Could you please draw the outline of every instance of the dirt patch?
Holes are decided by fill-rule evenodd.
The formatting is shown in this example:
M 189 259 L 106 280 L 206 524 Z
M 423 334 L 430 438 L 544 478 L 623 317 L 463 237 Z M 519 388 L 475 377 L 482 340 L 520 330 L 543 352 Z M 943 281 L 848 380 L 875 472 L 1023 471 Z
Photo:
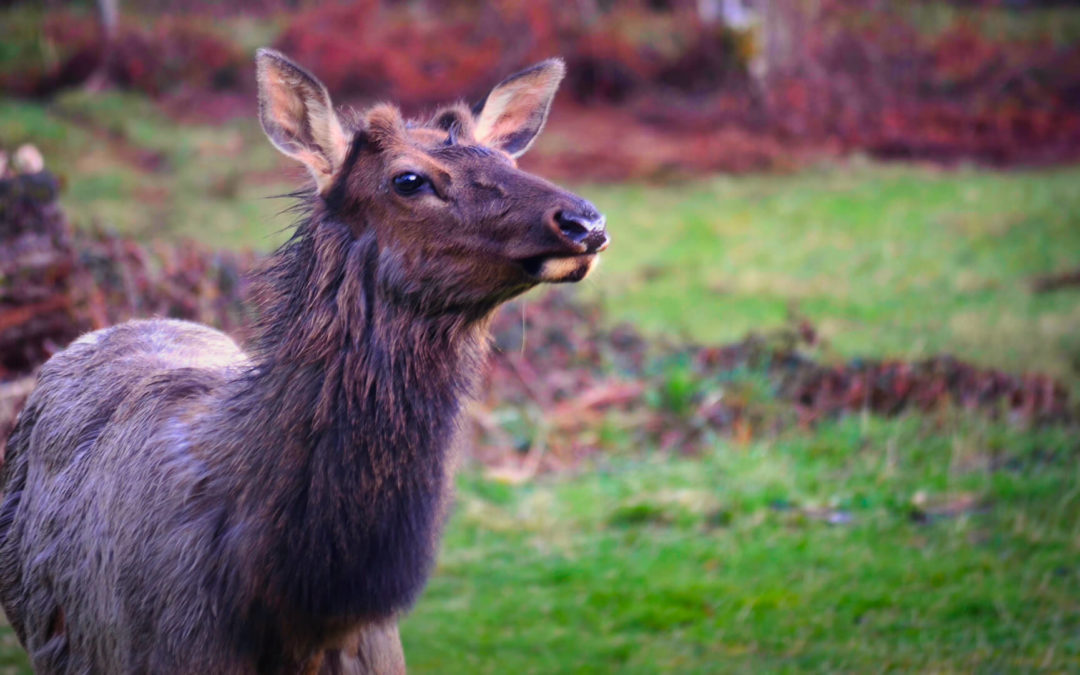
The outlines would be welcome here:
M 540 142 L 522 160 L 523 168 L 563 180 L 617 181 L 640 180 L 664 182 L 718 172 L 737 173 L 768 171 L 791 171 L 811 161 L 835 154 L 833 147 L 822 143 L 785 143 L 768 133 L 742 127 L 718 125 L 711 128 L 695 130 L 678 130 L 651 122 L 640 105 L 587 107 L 560 101 Z

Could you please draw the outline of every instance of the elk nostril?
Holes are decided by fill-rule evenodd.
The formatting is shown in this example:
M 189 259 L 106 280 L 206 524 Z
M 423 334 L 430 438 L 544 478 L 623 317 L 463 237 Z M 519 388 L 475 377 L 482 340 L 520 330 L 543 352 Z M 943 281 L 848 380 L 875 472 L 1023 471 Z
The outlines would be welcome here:
M 558 211 L 554 217 L 562 234 L 575 243 L 580 243 L 584 241 L 592 231 L 592 222 L 577 214 L 565 211 Z

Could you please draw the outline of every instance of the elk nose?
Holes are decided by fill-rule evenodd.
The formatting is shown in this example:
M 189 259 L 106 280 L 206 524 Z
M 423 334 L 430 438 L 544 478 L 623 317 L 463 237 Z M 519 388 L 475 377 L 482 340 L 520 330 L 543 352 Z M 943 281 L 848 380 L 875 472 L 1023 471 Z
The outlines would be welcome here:
M 573 243 L 584 245 L 587 253 L 594 253 L 603 250 L 609 241 L 606 232 L 604 217 L 595 212 L 587 213 L 580 213 L 568 210 L 560 210 L 554 214 L 554 218 L 562 235 Z

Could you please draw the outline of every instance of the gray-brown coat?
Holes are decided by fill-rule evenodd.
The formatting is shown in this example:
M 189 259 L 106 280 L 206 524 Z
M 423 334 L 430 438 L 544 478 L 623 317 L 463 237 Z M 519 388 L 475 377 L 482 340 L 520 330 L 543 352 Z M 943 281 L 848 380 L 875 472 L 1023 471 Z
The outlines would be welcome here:
M 475 112 L 461 105 L 445 108 L 426 123 L 406 122 L 393 106 L 377 106 L 350 120 L 339 119 L 321 82 L 278 53 L 262 49 L 257 57 L 261 123 L 274 146 L 308 166 L 316 189 L 303 197 L 304 214 L 292 239 L 269 260 L 259 277 L 260 318 L 246 352 L 217 330 L 169 319 L 131 322 L 84 336 L 48 361 L 7 445 L 0 513 L 0 601 L 38 672 L 163 673 L 396 672 L 405 669 L 395 622 L 420 593 L 434 558 L 448 487 L 448 452 L 487 351 L 487 321 L 496 305 L 541 282 L 577 281 L 588 273 L 607 241 L 602 219 L 588 202 L 517 169 L 515 160 L 540 132 L 563 69 L 560 61 L 546 61 L 499 84 Z

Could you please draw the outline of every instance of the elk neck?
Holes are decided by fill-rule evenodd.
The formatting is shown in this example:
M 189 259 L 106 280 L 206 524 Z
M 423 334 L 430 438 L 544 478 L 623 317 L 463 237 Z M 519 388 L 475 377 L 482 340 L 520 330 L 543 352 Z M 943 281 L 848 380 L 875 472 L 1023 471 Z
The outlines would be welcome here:
M 463 402 L 474 386 L 488 348 L 487 318 L 491 309 L 426 313 L 383 290 L 390 275 L 371 227 L 361 233 L 326 216 L 308 215 L 291 240 L 266 263 L 257 293 L 262 311 L 250 350 L 252 367 L 238 379 L 221 412 L 235 446 L 224 453 L 234 457 L 236 513 L 233 531 L 246 533 L 237 544 L 262 568 L 251 573 L 252 583 L 266 583 L 267 602 L 310 617 L 349 621 L 353 617 L 382 617 L 406 608 L 420 592 L 434 558 L 447 490 L 449 455 L 459 424 Z

